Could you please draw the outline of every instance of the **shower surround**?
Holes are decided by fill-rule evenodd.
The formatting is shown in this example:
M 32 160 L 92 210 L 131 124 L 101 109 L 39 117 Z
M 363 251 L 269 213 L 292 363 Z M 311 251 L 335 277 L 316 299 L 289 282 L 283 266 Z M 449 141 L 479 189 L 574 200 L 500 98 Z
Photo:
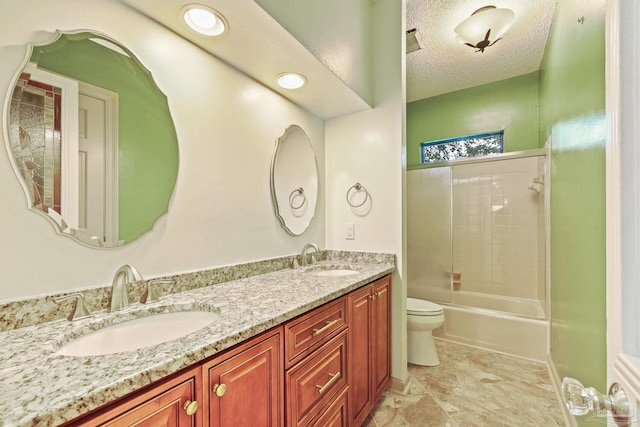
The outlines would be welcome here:
M 546 202 L 548 190 L 545 186 L 545 155 L 541 150 L 451 162 L 447 165 L 410 170 L 407 175 L 408 215 L 408 295 L 441 303 L 445 306 L 445 325 L 434 332 L 435 336 L 492 349 L 536 360 L 545 360 L 547 351 L 546 226 Z M 514 335 L 525 337 L 521 343 Z

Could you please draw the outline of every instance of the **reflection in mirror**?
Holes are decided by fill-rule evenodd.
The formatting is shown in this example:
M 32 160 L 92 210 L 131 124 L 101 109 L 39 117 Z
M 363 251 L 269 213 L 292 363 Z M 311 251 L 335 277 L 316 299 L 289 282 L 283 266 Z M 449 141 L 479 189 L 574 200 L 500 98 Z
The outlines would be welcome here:
M 157 219 L 167 212 L 176 180 L 178 164 L 177 138 L 166 97 L 155 84 L 151 74 L 129 50 L 103 35 L 88 32 L 57 33 L 47 43 L 28 46 L 26 64 L 17 75 L 5 119 L 6 142 L 13 165 L 24 187 L 30 209 L 41 213 L 53 223 L 58 232 L 72 237 L 82 243 L 96 247 L 116 247 L 130 242 L 152 229 Z
M 315 213 L 318 191 L 318 174 L 316 160 L 310 141 L 303 129 L 296 125 L 290 125 L 277 140 L 271 167 L 271 191 L 276 215 L 285 230 L 292 235 L 301 235 L 308 227 Z

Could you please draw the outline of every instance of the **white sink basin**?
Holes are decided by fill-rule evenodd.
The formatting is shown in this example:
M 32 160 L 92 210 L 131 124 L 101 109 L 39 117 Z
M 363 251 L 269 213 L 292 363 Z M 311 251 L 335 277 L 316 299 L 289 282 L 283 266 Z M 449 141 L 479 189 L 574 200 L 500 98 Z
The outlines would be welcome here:
M 316 276 L 329 277 L 335 277 L 346 276 L 356 274 L 358 274 L 358 271 L 347 269 L 340 268 L 338 269 L 324 269 L 312 271 L 309 273 Z
M 92 356 L 110 354 L 135 350 L 155 345 L 182 337 L 205 327 L 212 323 L 219 315 L 213 312 L 193 311 L 181 311 L 147 316 L 108 326 L 80 337 L 63 345 L 55 354 L 69 356 Z

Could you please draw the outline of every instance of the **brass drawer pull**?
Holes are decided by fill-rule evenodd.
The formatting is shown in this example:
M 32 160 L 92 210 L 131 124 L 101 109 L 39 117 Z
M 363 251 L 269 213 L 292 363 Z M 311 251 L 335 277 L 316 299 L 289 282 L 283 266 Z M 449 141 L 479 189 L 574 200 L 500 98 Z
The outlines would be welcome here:
M 318 392 L 321 394 L 335 382 L 339 379 L 341 374 L 339 370 L 338 372 L 334 374 L 328 373 L 331 377 L 327 383 L 322 386 L 316 384 L 316 388 L 318 388 Z
M 323 333 L 324 332 L 329 329 L 334 325 L 339 322 L 340 319 L 336 319 L 332 321 L 326 321 L 326 325 L 323 327 L 319 329 L 313 329 L 313 335 L 311 336 L 316 336 Z

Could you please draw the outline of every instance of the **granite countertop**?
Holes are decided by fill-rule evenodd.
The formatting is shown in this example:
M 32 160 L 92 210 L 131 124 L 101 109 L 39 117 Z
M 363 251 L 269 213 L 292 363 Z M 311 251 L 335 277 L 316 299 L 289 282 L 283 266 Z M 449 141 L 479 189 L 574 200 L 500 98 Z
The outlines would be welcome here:
M 204 287 L 163 297 L 159 301 L 145 305 L 135 304 L 117 313 L 95 312 L 94 317 L 71 322 L 64 320 L 50 322 L 0 333 L 0 415 L 0 426 L 51 426 L 61 424 L 206 358 L 392 272 L 396 267 L 389 263 L 338 263 L 334 261 L 298 269 L 287 269 Z M 135 351 L 97 356 L 75 357 L 54 354 L 62 345 L 72 339 L 107 325 L 151 314 L 187 310 L 210 311 L 219 315 L 211 325 L 178 339 Z M 356 270 L 357 274 L 334 277 L 320 277 L 310 273 L 328 266 L 346 267 Z

